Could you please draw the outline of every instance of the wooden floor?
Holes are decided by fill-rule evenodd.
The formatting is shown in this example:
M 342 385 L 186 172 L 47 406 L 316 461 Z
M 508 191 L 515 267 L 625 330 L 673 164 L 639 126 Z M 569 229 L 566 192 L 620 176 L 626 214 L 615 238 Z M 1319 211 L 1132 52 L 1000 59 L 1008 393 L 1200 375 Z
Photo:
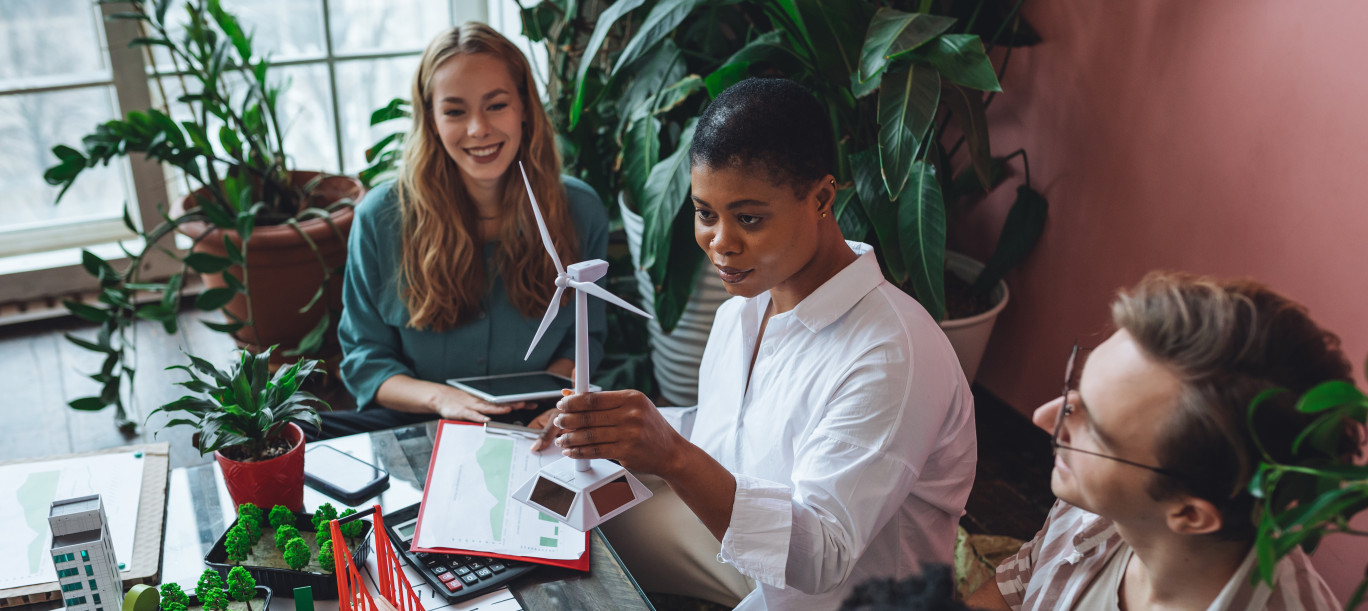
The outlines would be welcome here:
M 187 427 L 159 430 L 167 418 L 160 413 L 140 427 L 137 436 L 127 437 L 115 430 L 112 408 L 101 412 L 79 412 L 66 407 L 69 400 L 97 393 L 98 385 L 85 375 L 97 370 L 102 358 L 65 340 L 63 333 L 89 338 L 95 327 L 80 321 L 61 319 L 0 328 L 0 460 L 56 455 L 148 441 L 170 441 L 172 468 L 209 462 L 189 445 L 191 430 Z M 975 387 L 979 456 L 977 477 L 962 524 L 969 532 L 1007 535 L 1027 540 L 1036 533 L 1054 499 L 1048 487 L 1052 460 L 1048 435 L 1032 426 L 1027 419 L 980 387 Z M 135 383 L 137 422 L 144 422 L 148 412 L 182 395 L 182 388 L 172 384 L 184 378 L 184 372 L 165 371 L 166 366 L 186 362 L 181 350 L 226 366 L 234 346 L 231 339 L 200 324 L 201 313 L 182 314 L 179 332 L 174 336 L 166 334 L 158 323 L 143 322 L 138 325 L 138 372 Z M 334 385 L 322 394 L 337 408 L 350 408 L 350 399 Z

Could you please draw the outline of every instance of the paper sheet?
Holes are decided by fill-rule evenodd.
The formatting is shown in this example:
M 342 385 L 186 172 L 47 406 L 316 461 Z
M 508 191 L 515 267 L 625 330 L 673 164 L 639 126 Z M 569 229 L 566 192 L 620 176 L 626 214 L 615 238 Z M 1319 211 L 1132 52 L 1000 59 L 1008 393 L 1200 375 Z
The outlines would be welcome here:
M 535 510 L 512 499 L 512 493 L 542 466 L 560 459 L 559 449 L 553 446 L 537 454 L 530 453 L 534 438 L 529 436 L 486 434 L 483 427 L 444 423 L 432 467 L 415 546 L 422 548 L 450 548 L 561 560 L 580 558 L 585 553 L 586 536 Z
M 132 559 L 138 508 L 144 469 L 143 459 L 134 452 L 5 465 L 0 468 L 0 520 L 9 530 L 6 544 L 0 550 L 0 589 L 57 581 L 50 551 L 51 535 L 48 518 L 52 500 L 100 494 L 116 556 L 121 563 L 128 563 Z

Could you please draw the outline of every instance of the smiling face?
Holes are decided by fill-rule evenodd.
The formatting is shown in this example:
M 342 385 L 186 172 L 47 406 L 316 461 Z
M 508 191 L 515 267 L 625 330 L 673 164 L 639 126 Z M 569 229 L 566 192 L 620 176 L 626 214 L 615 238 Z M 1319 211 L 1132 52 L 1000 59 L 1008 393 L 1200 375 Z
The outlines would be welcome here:
M 517 155 L 522 138 L 525 107 L 507 65 L 497 57 L 488 53 L 457 55 L 443 62 L 433 74 L 432 83 L 434 126 L 444 149 L 457 166 L 464 181 L 483 185 L 487 188 L 498 184 Z
M 1182 387 L 1177 376 L 1145 355 L 1125 330 L 1117 332 L 1092 352 L 1084 367 L 1077 391 L 1070 393 L 1069 402 L 1077 408 L 1066 417 L 1059 438 L 1059 444 L 1150 465 L 1158 465 L 1155 449 L 1160 427 L 1175 410 Z M 1051 476 L 1051 489 L 1061 500 L 1118 521 L 1151 520 L 1163 514 L 1153 510 L 1155 502 L 1146 491 L 1149 478 L 1161 476 L 1132 465 L 1067 449 L 1059 449 Z M 1036 409 L 1033 422 L 1048 431 L 1053 429 L 1062 400 L 1056 399 Z
M 695 212 L 695 238 L 732 295 L 753 297 L 769 290 L 802 289 L 808 282 L 821 246 L 819 238 L 819 207 L 831 197 L 825 182 L 817 183 L 804 197 L 798 197 L 791 186 L 774 184 L 752 168 L 714 168 L 696 165 L 691 169 L 692 195 Z M 807 292 L 821 284 L 817 282 Z

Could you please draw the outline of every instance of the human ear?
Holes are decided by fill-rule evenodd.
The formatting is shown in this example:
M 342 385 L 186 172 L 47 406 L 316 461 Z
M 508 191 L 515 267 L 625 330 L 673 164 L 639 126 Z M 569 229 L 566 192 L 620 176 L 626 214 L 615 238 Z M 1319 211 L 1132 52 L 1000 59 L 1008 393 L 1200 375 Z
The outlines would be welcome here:
M 1223 525 L 1223 517 L 1219 509 L 1209 501 L 1196 497 L 1185 495 L 1180 495 L 1172 502 L 1166 513 L 1166 522 L 1171 531 L 1179 534 L 1196 535 L 1211 534 L 1220 531 Z
M 817 209 L 818 213 L 833 212 L 832 208 L 836 193 L 835 180 L 833 176 L 827 175 L 819 182 L 814 196 L 818 204 Z

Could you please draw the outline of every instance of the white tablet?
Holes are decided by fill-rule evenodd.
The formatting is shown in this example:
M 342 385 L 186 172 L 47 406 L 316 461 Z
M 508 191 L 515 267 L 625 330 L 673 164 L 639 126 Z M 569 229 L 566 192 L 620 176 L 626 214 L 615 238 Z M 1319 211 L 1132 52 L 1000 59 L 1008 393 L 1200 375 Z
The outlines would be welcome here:
M 480 398 L 493 403 L 504 403 L 562 397 L 562 389 L 573 389 L 573 380 L 565 377 L 545 372 L 530 372 L 446 380 L 448 384 L 466 391 Z M 602 390 L 598 386 L 590 384 L 590 392 Z

